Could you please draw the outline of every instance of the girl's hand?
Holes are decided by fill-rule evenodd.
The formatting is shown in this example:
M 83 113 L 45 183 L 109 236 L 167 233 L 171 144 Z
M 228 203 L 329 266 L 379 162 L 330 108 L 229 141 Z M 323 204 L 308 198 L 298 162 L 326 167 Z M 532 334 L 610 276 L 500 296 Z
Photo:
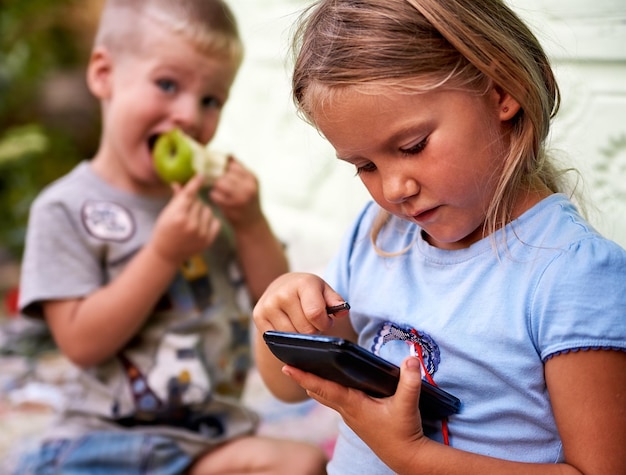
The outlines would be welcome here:
M 270 330 L 310 334 L 326 332 L 334 326 L 334 318 L 340 318 L 346 315 L 340 313 L 333 316 L 327 314 L 326 307 L 343 303 L 344 299 L 338 294 L 322 279 L 316 275 L 303 273 L 288 273 L 279 277 L 270 284 L 255 306 L 253 314 L 254 321 L 260 333 Z
M 275 396 L 284 401 L 295 402 L 305 400 L 308 396 L 300 385 L 283 372 L 284 363 L 274 356 L 263 340 L 263 332 L 270 330 L 308 334 L 329 333 L 349 339 L 354 339 L 355 335 L 346 312 L 328 315 L 326 308 L 343 303 L 344 299 L 317 275 L 302 273 L 286 273 L 277 278 L 270 284 L 257 303 L 253 312 L 253 318 L 258 331 L 256 332 L 255 359 L 258 369 L 266 385 Z
M 421 385 L 421 370 L 419 360 L 415 357 L 408 357 L 402 363 L 399 383 L 395 395 L 385 398 L 373 398 L 358 390 L 345 387 L 290 366 L 285 366 L 282 372 L 290 377 L 306 390 L 308 396 L 339 413 L 345 422 L 383 461 L 400 460 L 407 466 L 408 459 L 419 454 L 416 448 L 423 444 L 430 443 L 423 433 L 421 416 L 418 408 Z
M 175 194 L 161 213 L 155 225 L 151 244 L 159 255 L 177 265 L 192 256 L 202 251 L 211 245 L 215 239 L 220 229 L 220 223 L 209 206 L 201 200 L 198 194 L 203 185 L 203 176 L 197 175 L 183 186 L 176 184 L 171 185 Z

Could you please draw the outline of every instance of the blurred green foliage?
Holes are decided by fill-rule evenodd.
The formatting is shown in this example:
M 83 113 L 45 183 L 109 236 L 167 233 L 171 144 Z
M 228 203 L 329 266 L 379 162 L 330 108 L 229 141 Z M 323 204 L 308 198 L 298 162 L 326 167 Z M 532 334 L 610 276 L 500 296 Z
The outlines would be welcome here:
M 76 76 L 84 71 L 88 57 L 90 45 L 76 27 L 75 15 L 70 14 L 84 7 L 88 0 L 0 0 L 0 247 L 18 259 L 22 251 L 29 206 L 34 198 L 44 186 L 68 171 L 79 161 L 92 155 L 97 145 L 98 118 L 96 102 L 90 102 L 84 86 L 78 80 L 75 97 L 87 97 L 84 109 L 90 112 L 74 121 L 67 119 L 72 110 L 64 110 L 65 96 L 73 97 L 73 90 L 63 96 L 55 93 L 53 78 Z M 71 82 L 56 81 L 67 88 Z M 57 97 L 53 107 L 49 98 Z

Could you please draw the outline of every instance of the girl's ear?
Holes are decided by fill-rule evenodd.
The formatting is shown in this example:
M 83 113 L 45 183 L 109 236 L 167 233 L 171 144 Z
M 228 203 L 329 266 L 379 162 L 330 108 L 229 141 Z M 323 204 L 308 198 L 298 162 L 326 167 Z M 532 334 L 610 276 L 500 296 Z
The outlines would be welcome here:
M 113 63 L 109 52 L 102 47 L 95 48 L 90 57 L 87 69 L 87 82 L 89 89 L 94 96 L 101 100 L 108 99 L 112 93 L 112 85 L 113 79 L 112 75 L 113 69 Z
M 494 98 L 497 102 L 497 107 L 499 111 L 499 117 L 501 121 L 507 121 L 513 118 L 519 111 L 521 107 L 517 100 L 515 99 L 507 92 L 499 86 L 494 86 L 492 92 Z

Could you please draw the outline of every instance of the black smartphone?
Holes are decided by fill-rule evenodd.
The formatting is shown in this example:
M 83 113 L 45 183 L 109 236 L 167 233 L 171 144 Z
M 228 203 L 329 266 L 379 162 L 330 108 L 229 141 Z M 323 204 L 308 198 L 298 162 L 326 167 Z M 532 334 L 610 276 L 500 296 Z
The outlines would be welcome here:
M 266 331 L 263 335 L 265 342 L 276 357 L 287 364 L 343 385 L 358 389 L 374 397 L 386 397 L 394 394 L 399 380 L 400 368 L 392 363 L 345 339 L 325 336 L 273 331 Z M 423 380 L 419 406 L 423 419 L 440 419 L 460 411 L 461 401 L 454 396 Z

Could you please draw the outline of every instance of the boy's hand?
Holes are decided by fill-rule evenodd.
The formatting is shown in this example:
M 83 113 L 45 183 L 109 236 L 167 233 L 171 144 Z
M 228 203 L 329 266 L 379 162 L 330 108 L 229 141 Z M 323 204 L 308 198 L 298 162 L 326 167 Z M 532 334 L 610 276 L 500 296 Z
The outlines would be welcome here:
M 224 174 L 216 180 L 209 194 L 210 198 L 220 209 L 224 216 L 235 229 L 252 225 L 263 218 L 260 201 L 258 180 L 254 174 L 238 161 L 230 157 Z
M 209 206 L 201 200 L 198 194 L 203 185 L 203 179 L 202 175 L 197 175 L 183 186 L 176 184 L 172 186 L 174 194 L 168 205 L 164 208 L 156 222 L 151 243 L 157 252 L 165 259 L 177 265 L 192 256 L 202 251 L 211 245 L 215 239 L 220 229 L 220 223 Z

